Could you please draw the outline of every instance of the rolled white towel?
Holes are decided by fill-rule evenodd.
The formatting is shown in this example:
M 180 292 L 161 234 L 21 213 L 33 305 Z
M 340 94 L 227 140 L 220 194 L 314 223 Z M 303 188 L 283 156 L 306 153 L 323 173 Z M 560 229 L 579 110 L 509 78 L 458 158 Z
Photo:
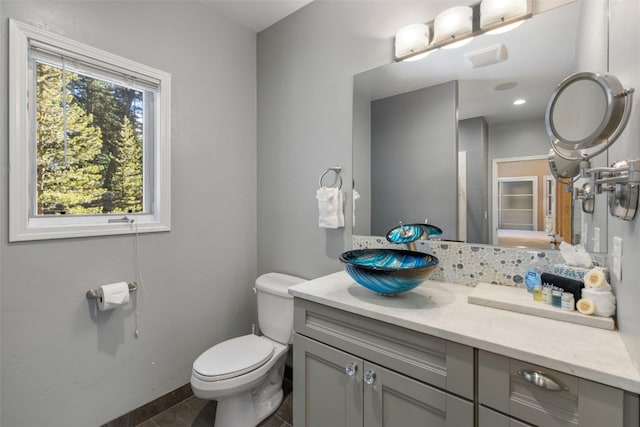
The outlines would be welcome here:
M 605 275 L 603 271 L 597 268 L 593 268 L 587 272 L 583 278 L 584 283 L 586 287 L 591 288 L 599 288 L 603 286 L 607 283 Z
M 318 200 L 319 220 L 319 227 L 335 229 L 340 227 L 344 227 L 344 203 L 342 191 L 338 188 L 332 187 L 320 187 L 316 192 L 316 199 Z
M 609 317 L 615 313 L 616 307 L 616 299 L 611 290 L 611 286 L 608 284 L 597 288 L 592 288 L 586 287 L 582 289 L 582 298 L 593 301 L 595 310 L 594 313 L 596 316 Z

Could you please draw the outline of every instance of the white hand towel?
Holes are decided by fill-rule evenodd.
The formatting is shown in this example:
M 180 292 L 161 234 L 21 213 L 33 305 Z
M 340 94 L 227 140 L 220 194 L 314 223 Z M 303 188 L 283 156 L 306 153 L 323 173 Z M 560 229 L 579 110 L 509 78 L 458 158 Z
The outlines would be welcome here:
M 319 220 L 319 227 L 335 229 L 340 227 L 344 227 L 344 203 L 342 191 L 338 188 L 332 187 L 320 187 L 316 193 L 316 199 L 318 200 Z

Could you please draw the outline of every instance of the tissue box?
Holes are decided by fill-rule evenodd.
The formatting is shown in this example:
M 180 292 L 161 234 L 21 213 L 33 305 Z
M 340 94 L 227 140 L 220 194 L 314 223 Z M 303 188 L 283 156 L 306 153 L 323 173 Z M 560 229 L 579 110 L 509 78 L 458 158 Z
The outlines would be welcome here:
M 565 264 L 555 264 L 553 267 L 553 274 L 576 280 L 583 281 L 583 278 L 586 273 L 591 270 L 591 268 L 579 267 L 572 266 Z M 606 279 L 609 284 L 610 278 L 608 269 L 603 267 L 597 267 L 602 270 L 605 275 Z

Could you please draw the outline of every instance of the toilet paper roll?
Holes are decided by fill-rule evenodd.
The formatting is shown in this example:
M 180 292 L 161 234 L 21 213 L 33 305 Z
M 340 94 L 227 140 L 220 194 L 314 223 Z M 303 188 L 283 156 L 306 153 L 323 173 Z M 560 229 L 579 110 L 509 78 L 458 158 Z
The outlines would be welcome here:
M 99 311 L 108 311 L 127 304 L 129 301 L 129 288 L 127 282 L 118 282 L 116 283 L 102 285 L 98 290 L 98 296 L 97 303 Z

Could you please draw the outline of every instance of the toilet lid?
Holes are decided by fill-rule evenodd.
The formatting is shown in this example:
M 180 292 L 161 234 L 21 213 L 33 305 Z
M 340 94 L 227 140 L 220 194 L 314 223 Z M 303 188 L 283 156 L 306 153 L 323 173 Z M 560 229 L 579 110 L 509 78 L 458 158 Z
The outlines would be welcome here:
M 249 334 L 222 342 L 212 347 L 197 358 L 193 365 L 194 371 L 212 381 L 222 380 L 238 376 L 251 371 L 259 367 L 268 361 L 271 357 L 274 351 L 274 346 L 269 340 L 252 334 Z

